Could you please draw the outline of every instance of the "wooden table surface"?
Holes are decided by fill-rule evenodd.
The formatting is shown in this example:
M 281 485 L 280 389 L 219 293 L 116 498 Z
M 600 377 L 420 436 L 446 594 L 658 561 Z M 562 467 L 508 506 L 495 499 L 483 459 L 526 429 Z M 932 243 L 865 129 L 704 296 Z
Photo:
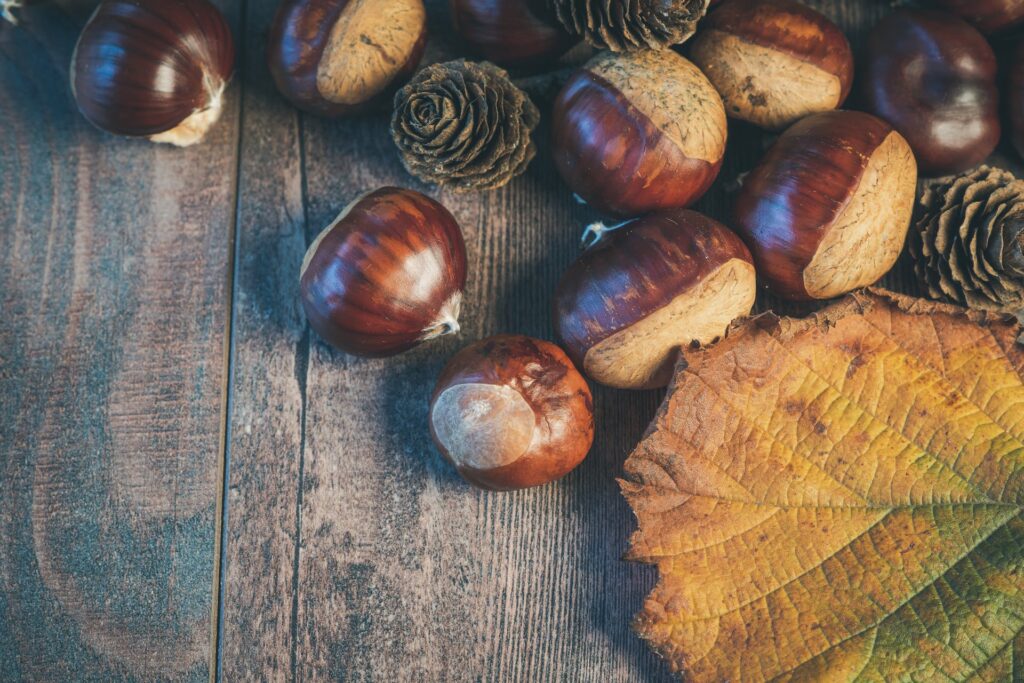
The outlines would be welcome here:
M 22 28 L 0 27 L 0 530 L 0 680 L 261 680 L 424 681 L 657 681 L 669 679 L 666 667 L 630 632 L 629 621 L 656 580 L 654 569 L 620 561 L 634 523 L 614 480 L 657 408 L 661 393 L 595 390 L 598 431 L 594 449 L 583 465 L 559 484 L 517 493 L 484 493 L 466 486 L 432 448 L 426 424 L 428 395 L 446 358 L 468 341 L 503 331 L 552 338 L 550 295 L 592 213 L 574 202 L 552 166 L 545 126 L 538 133 L 540 154 L 525 176 L 492 193 L 458 195 L 423 185 L 403 171 L 388 135 L 387 116 L 333 122 L 300 114 L 276 95 L 264 61 L 265 35 L 277 0 L 219 0 L 238 40 L 239 67 L 222 120 L 203 144 L 186 150 L 115 138 L 91 128 L 76 112 L 65 81 L 71 48 L 90 3 L 65 0 L 66 10 L 36 8 Z M 466 236 L 471 273 L 461 335 L 389 360 L 361 360 L 332 350 L 310 333 L 298 301 L 298 269 L 308 242 L 356 193 L 385 184 L 413 187 L 438 198 L 457 216 Z M 726 219 L 730 184 L 761 155 L 767 137 L 735 124 L 720 181 L 697 208 Z M 890 9 L 887 0 L 809 1 L 846 28 L 856 49 L 869 26 Z M 441 43 L 451 40 L 444 1 L 431 5 L 431 28 Z M 914 294 L 905 262 L 884 283 Z M 780 304 L 762 295 L 760 308 Z

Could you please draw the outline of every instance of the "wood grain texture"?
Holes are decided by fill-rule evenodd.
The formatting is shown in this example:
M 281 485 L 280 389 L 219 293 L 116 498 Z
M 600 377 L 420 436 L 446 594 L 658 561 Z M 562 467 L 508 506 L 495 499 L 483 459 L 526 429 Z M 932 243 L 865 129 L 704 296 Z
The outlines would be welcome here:
M 62 86 L 78 20 L 45 13 L 16 31 L 0 24 L 0 117 L 8 131 L 0 143 L 0 397 L 0 680 L 200 680 L 208 675 L 217 496 L 223 484 L 227 505 L 220 597 L 219 677 L 225 680 L 526 680 L 531 681 L 666 680 L 669 672 L 629 629 L 654 579 L 654 569 L 621 561 L 634 522 L 613 481 L 655 412 L 662 394 L 595 389 L 597 445 L 581 467 L 559 484 L 513 494 L 479 492 L 465 485 L 429 443 L 426 402 L 446 358 L 470 341 L 503 331 L 551 339 L 550 296 L 593 212 L 574 203 L 551 163 L 546 122 L 537 133 L 541 153 L 526 175 L 497 192 L 458 196 L 421 185 L 403 171 L 388 136 L 386 114 L 338 122 L 301 116 L 274 91 L 264 60 L 265 37 L 277 0 L 220 0 L 239 39 L 241 83 L 233 86 L 225 116 L 205 145 L 186 151 L 111 138 L 83 123 Z M 334 352 L 309 332 L 298 299 L 298 272 L 307 243 L 356 194 L 387 183 L 413 187 L 441 200 L 463 225 L 471 271 L 462 335 L 390 360 L 362 360 Z M 733 123 L 721 179 L 697 208 L 726 220 L 736 177 L 757 162 L 770 138 L 750 127 Z M 868 27 L 889 10 L 888 0 L 809 1 L 845 28 L 858 51 Z M 431 0 L 429 60 L 452 55 L 446 1 Z M 227 481 L 218 481 L 223 384 L 231 367 Z M 918 293 L 905 261 L 883 283 L 896 290 Z M 758 305 L 794 313 L 809 311 L 762 294 Z M 229 367 L 222 353 L 228 329 L 233 337 Z M 234 261 L 234 288 L 224 288 Z
M 593 452 L 579 469 L 556 485 L 512 494 L 479 492 L 467 486 L 441 458 L 428 439 L 427 405 L 435 379 L 449 356 L 470 341 L 504 331 L 553 338 L 549 299 L 559 277 L 575 256 L 580 232 L 594 214 L 574 202 L 553 168 L 546 121 L 537 133 L 541 152 L 525 176 L 497 192 L 457 195 L 422 185 L 403 171 L 388 135 L 386 115 L 336 121 L 297 115 L 270 89 L 259 38 L 250 38 L 246 60 L 231 422 L 229 493 L 223 593 L 222 677 L 356 681 L 511 680 L 549 681 L 668 680 L 668 670 L 630 631 L 630 622 L 655 580 L 653 570 L 619 560 L 635 524 L 613 481 L 655 412 L 662 393 L 595 390 L 598 431 Z M 437 342 L 390 360 L 365 360 L 335 352 L 307 331 L 297 301 L 297 276 L 305 246 L 355 195 L 387 183 L 411 187 L 441 200 L 456 216 L 466 235 L 470 272 L 461 339 Z M 751 127 L 733 122 L 723 175 L 698 208 L 726 220 L 737 176 L 755 165 L 771 138 Z M 845 28 L 857 50 L 868 27 L 888 10 L 887 2 L 809 2 Z M 429 4 L 432 36 L 427 60 L 451 54 L 444 2 Z M 273 16 L 274 0 L 249 0 L 246 34 L 257 37 Z M 883 282 L 891 288 L 916 293 L 909 268 L 903 263 Z M 786 304 L 762 292 L 758 305 L 801 314 L 812 306 Z M 546 116 L 551 102 L 538 102 Z
M 0 26 L 0 116 L 6 131 L 0 142 L 0 413 L 0 677 L 4 680 L 201 680 L 208 675 L 214 566 L 215 511 L 219 476 L 228 246 L 233 217 L 237 107 L 233 89 L 224 117 L 205 144 L 186 151 L 115 138 L 90 127 L 74 109 L 65 72 L 82 17 L 42 6 L 24 10 L 22 27 Z M 234 22 L 240 2 L 218 2 Z
M 297 510 L 302 456 L 304 401 L 309 334 L 299 298 L 299 274 L 306 243 L 299 113 L 276 93 L 265 62 L 265 30 L 277 9 L 277 0 L 248 0 L 244 22 L 245 46 L 239 73 L 243 88 L 238 217 L 236 256 L 228 475 L 222 580 L 220 659 L 223 680 L 291 680 L 294 631 L 295 560 L 299 535 Z

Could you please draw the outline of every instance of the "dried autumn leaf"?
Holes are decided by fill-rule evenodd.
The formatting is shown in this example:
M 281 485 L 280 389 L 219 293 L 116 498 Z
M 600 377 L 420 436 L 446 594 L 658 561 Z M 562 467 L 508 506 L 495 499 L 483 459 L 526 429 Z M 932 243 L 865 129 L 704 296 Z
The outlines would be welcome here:
M 628 480 L 620 483 L 639 520 L 629 557 L 659 565 L 660 580 L 635 622 L 637 631 L 693 681 L 1019 681 L 1024 655 L 1024 406 L 1024 349 L 1014 343 L 1020 327 L 1001 319 L 875 290 L 854 295 L 803 322 L 764 316 L 736 325 L 727 339 L 709 350 L 690 354 L 647 436 L 625 464 Z

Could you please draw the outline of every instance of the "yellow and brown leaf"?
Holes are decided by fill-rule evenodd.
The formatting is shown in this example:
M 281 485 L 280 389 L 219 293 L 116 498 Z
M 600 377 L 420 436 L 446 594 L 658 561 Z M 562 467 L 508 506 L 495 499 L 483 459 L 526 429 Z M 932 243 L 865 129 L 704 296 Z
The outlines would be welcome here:
M 994 317 L 874 290 L 853 295 L 804 321 L 764 316 L 737 324 L 726 339 L 711 349 L 689 353 L 651 429 L 627 462 L 622 489 L 639 520 L 628 557 L 658 565 L 660 579 L 635 621 L 637 631 L 693 681 L 1008 681 L 1024 672 L 1024 349 L 1015 343 L 1020 326 Z

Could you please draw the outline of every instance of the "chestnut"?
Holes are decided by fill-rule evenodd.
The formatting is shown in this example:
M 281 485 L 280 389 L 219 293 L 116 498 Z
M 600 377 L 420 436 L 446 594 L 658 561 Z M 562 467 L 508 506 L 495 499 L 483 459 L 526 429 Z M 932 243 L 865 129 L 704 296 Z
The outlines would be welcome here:
M 413 190 L 386 187 L 368 193 L 354 200 L 310 245 L 300 271 L 301 300 L 311 326 L 323 339 L 344 352 L 362 356 L 377 357 L 395 355 L 430 339 L 459 332 L 458 318 L 467 274 L 465 243 L 457 221 L 441 204 Z
M 756 276 L 751 254 L 740 238 L 722 224 L 693 210 L 669 209 L 647 215 L 615 229 L 596 246 L 590 248 L 565 272 L 554 294 L 554 318 L 557 335 L 572 359 L 591 379 L 609 386 L 628 389 L 647 389 L 667 386 L 680 349 L 695 342 L 706 345 L 724 334 L 731 320 L 749 314 L 756 298 Z
M 1018 154 L 1024 158 L 1024 42 L 1018 42 L 1011 55 L 1008 71 L 1006 92 L 1012 143 Z
M 505 67 L 529 67 L 542 65 L 547 61 L 561 56 L 575 41 L 555 19 L 550 10 L 542 0 L 449 0 L 455 29 L 470 50 L 485 59 Z
M 822 14 L 794 0 L 727 0 L 703 21 L 690 50 L 691 59 L 700 67 L 721 95 L 728 115 L 772 131 L 780 130 L 809 114 L 839 108 L 849 94 L 853 79 L 853 55 L 848 41 L 842 30 Z
M 893 266 L 902 249 L 914 207 L 917 173 L 914 156 L 906 140 L 885 121 L 866 113 L 840 110 L 811 115 L 787 129 L 745 180 L 735 202 L 733 224 L 752 250 L 758 272 L 778 295 L 797 300 L 828 299 L 876 282 Z
M 415 70 L 424 52 L 427 36 L 424 0 L 283 0 L 272 23 L 268 39 L 268 64 L 277 89 L 297 107 L 311 113 L 330 117 L 357 114 L 384 102 Z
M 1024 0 L 934 0 L 938 5 L 960 16 L 975 26 L 981 31 L 987 34 L 996 33 L 1016 26 L 1024 21 Z
M 721 169 L 727 134 L 725 110 L 720 95 L 696 66 L 672 50 L 644 50 L 625 53 L 601 53 L 572 75 L 555 100 L 553 119 L 553 154 L 557 168 L 571 190 L 597 210 L 620 217 L 635 217 L 658 209 L 687 207 L 699 199 L 709 188 Z
M 454 356 L 441 373 L 430 403 L 429 421 L 431 434 L 438 449 L 468 482 L 485 489 L 510 490 L 542 485 L 565 476 L 583 461 L 593 443 L 594 425 L 592 396 L 586 382 L 563 351 L 552 343 L 519 335 L 498 335 L 472 344 Z
M 206 0 L 104 0 L 89 19 L 77 41 L 70 68 L 70 86 L 80 112 L 98 128 L 119 135 L 142 137 L 183 147 L 199 142 L 221 115 L 223 92 L 234 69 L 234 47 L 229 27 L 220 11 Z
M 979 164 L 993 152 L 1000 138 L 996 58 L 986 39 L 971 25 L 949 13 L 931 10 L 898 10 L 882 20 L 869 34 L 861 76 L 865 108 L 893 125 L 909 141 L 923 175 L 943 175 L 956 173 Z

